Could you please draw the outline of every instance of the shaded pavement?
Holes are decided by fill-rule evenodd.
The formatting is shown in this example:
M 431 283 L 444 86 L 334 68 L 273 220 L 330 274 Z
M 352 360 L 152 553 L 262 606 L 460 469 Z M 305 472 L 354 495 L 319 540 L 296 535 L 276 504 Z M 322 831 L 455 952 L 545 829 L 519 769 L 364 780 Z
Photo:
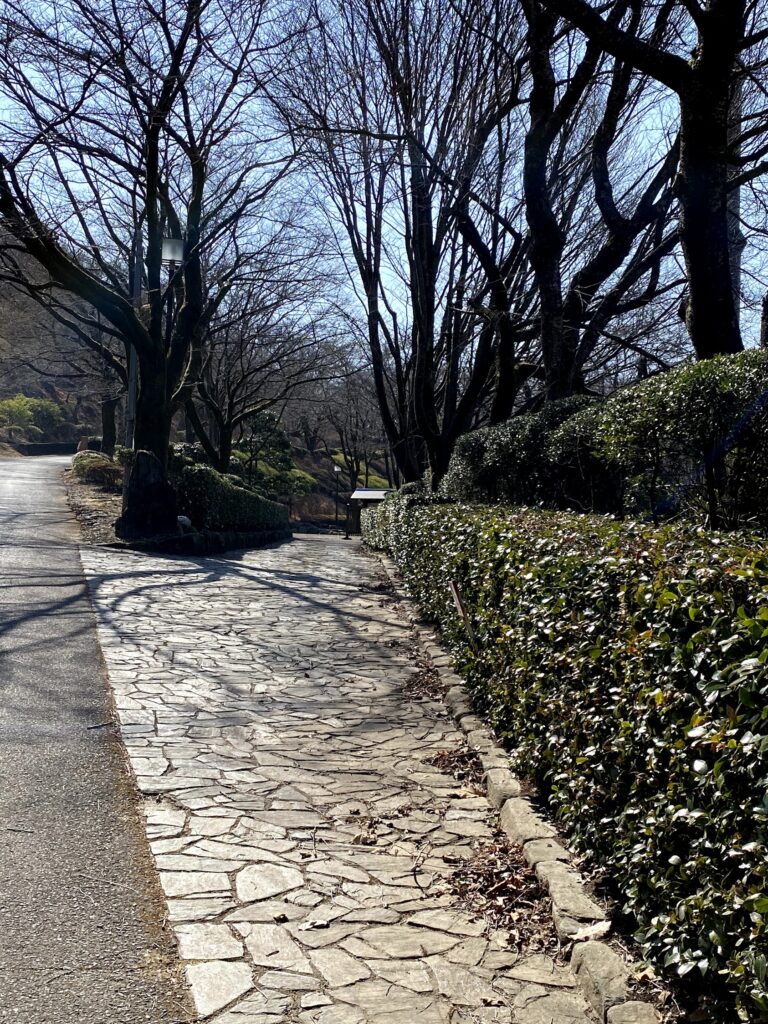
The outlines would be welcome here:
M 0 459 L 0 1021 L 12 1024 L 152 1024 L 187 1019 L 183 992 L 174 981 L 175 961 L 172 940 L 161 929 L 164 911 L 119 741 L 108 724 L 112 717 L 91 608 L 77 548 L 79 534 L 66 504 L 61 475 L 68 458 Z
M 588 1024 L 589 1015 L 569 969 L 546 955 L 518 952 L 508 933 L 474 917 L 457 903 L 449 878 L 492 834 L 493 815 L 485 798 L 433 765 L 434 754 L 461 746 L 463 739 L 440 701 L 408 699 L 407 686 L 417 670 L 409 630 L 355 542 L 305 536 L 281 547 L 220 558 L 166 558 L 100 548 L 82 551 L 125 742 L 143 797 L 147 831 L 200 1020 L 226 1024 Z

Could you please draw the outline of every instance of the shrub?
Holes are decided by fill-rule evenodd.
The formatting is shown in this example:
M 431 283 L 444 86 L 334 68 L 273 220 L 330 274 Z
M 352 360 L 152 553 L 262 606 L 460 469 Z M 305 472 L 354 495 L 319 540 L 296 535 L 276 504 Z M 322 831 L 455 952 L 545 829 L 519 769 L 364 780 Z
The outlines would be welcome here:
M 553 505 L 558 508 L 616 514 L 620 514 L 625 507 L 626 475 L 621 465 L 612 459 L 602 446 L 603 419 L 607 402 L 593 402 L 588 406 L 568 417 L 543 440 L 543 456 L 553 468 L 551 475 L 553 486 L 551 494 Z
M 94 451 L 86 450 L 75 455 L 72 464 L 72 469 L 76 478 L 82 482 L 91 484 L 100 485 L 111 490 L 119 491 L 122 487 L 123 469 L 105 455 Z
M 491 501 L 643 516 L 658 521 L 683 514 L 718 527 L 768 526 L 768 353 L 755 350 L 686 365 L 622 389 L 603 401 L 575 398 L 546 404 L 540 412 L 515 417 L 504 424 L 475 431 L 459 438 L 441 491 L 457 500 Z
M 621 467 L 627 480 L 626 511 L 650 513 L 655 520 L 677 512 L 690 512 L 699 517 L 707 515 L 711 524 L 738 527 L 750 519 L 768 523 L 768 356 L 767 352 L 750 351 L 683 366 L 617 393 L 604 405 L 596 451 L 605 459 Z
M 195 527 L 216 530 L 238 530 L 243 531 L 288 530 L 288 512 L 286 507 L 265 499 L 255 493 L 206 466 L 194 465 L 182 468 L 178 477 L 178 506 L 180 511 L 189 516 Z
M 57 435 L 57 431 L 63 421 L 62 412 L 52 400 L 30 398 L 22 394 L 0 401 L 0 427 L 5 427 L 9 436 L 13 437 L 19 434 L 29 439 L 40 440 L 53 440 Z
M 517 416 L 499 425 L 484 428 L 459 437 L 451 458 L 448 471 L 440 486 L 441 493 L 456 500 L 498 501 L 523 504 L 552 503 L 556 498 L 558 487 L 558 467 L 546 458 L 545 439 L 561 422 L 594 403 L 593 399 L 578 396 L 546 404 L 537 412 Z
M 569 513 L 434 504 L 394 497 L 363 515 L 363 536 L 370 545 L 391 551 L 422 610 L 440 625 L 477 702 L 509 744 L 518 767 L 534 778 L 577 849 L 605 867 L 619 888 L 646 954 L 710 1001 L 712 1014 L 721 1021 L 768 1017 L 767 955 L 768 793 L 768 560 L 764 545 L 745 536 L 727 538 L 677 526 L 657 527 Z M 447 584 L 458 582 L 478 645 L 476 653 L 453 606 Z
M 115 446 L 113 457 L 114 462 L 123 468 L 130 467 L 133 461 L 134 453 L 133 449 L 119 444 Z

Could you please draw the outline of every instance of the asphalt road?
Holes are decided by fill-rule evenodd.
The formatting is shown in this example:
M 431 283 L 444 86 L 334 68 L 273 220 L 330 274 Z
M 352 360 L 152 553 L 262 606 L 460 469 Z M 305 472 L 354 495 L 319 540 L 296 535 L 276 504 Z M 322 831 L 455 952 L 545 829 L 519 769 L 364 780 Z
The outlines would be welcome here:
M 153 1024 L 188 1019 L 170 938 L 161 928 L 163 906 L 139 820 L 121 748 L 109 723 L 112 718 L 94 622 L 77 549 L 78 531 L 67 507 L 61 475 L 68 458 L 0 459 L 0 1022 L 14 1024 Z

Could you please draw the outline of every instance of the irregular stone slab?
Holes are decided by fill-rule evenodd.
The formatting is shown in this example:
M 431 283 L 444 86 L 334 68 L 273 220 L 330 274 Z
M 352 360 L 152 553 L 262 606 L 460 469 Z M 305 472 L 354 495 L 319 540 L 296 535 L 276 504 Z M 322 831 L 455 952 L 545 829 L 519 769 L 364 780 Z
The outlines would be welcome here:
M 294 868 L 268 864 L 250 866 L 243 869 L 238 875 L 236 881 L 236 891 L 239 899 L 245 903 L 268 899 L 299 887 L 303 885 L 303 875 Z
M 634 1001 L 629 1001 L 610 1008 L 607 1013 L 607 1024 L 658 1024 L 661 1017 L 651 1004 Z
M 514 1000 L 514 1019 L 517 1024 L 573 1024 L 594 1024 L 589 1016 L 586 1002 L 579 995 L 563 992 L 549 992 L 541 986 L 534 985 L 525 987 Z
M 465 914 L 457 910 L 428 910 L 414 914 L 408 921 L 408 925 L 419 926 L 445 932 L 453 935 L 462 936 L 477 937 L 483 934 L 487 927 L 486 922 L 478 920 L 473 920 Z
M 508 1008 L 492 1007 L 489 1008 L 457 1009 L 451 1015 L 449 1024 L 512 1024 L 512 1011 Z
M 489 945 L 485 938 L 469 938 L 444 954 L 446 960 L 452 963 L 461 964 L 465 966 L 477 966 L 484 958 Z M 484 962 L 483 967 L 487 968 L 488 964 Z M 514 961 L 514 954 L 509 958 Z
M 211 961 L 202 963 L 193 964 L 186 966 L 186 976 L 190 987 L 197 1012 L 201 1017 L 205 1017 L 224 1007 L 246 993 L 253 985 L 251 970 L 244 962 Z
M 230 887 L 228 876 L 222 873 L 198 872 L 161 872 L 159 878 L 165 894 L 169 897 L 222 892 L 230 892 Z
M 505 972 L 504 976 L 520 981 L 531 982 L 552 987 L 575 988 L 576 981 L 571 971 L 556 965 L 551 958 L 542 954 L 521 957 L 510 969 Z
M 337 878 L 342 878 L 351 881 L 365 883 L 369 881 L 369 877 L 366 872 L 337 860 L 326 860 L 328 861 L 308 862 L 307 869 L 310 874 L 315 874 Z
M 420 995 L 381 979 L 372 979 L 347 987 L 334 990 L 332 994 L 334 999 L 354 1005 L 369 1013 L 383 1014 L 406 1010 L 412 1014 L 412 1021 L 421 1021 L 419 1014 L 424 1012 L 432 1005 L 433 995 Z
M 180 924 L 174 929 L 179 943 L 179 953 L 183 960 L 225 960 L 241 958 L 243 954 L 243 944 L 234 937 L 227 925 L 217 924 Z
M 395 923 L 399 920 L 400 916 L 396 911 L 385 908 L 370 907 L 353 910 L 343 915 L 342 921 L 351 923 L 355 922 L 375 924 L 377 923 L 386 924 L 390 924 Z
M 428 993 L 433 991 L 434 987 L 432 979 L 425 968 L 419 964 L 410 965 L 399 961 L 380 961 L 368 961 L 368 965 L 375 975 L 388 981 L 400 987 L 405 988 L 417 993 Z
M 314 992 L 304 994 L 301 998 L 301 1005 L 302 1009 L 308 1009 L 328 1006 L 333 1004 L 333 1000 L 329 997 L 321 993 Z
M 436 980 L 440 993 L 456 1006 L 468 1006 L 473 1007 L 499 1005 L 504 1005 L 506 1001 L 502 994 L 492 988 L 488 977 L 484 977 L 476 971 L 471 971 L 449 962 L 440 957 L 429 957 L 425 961 Z
M 589 941 L 576 944 L 571 963 L 582 991 L 593 1008 L 600 1018 L 604 1019 L 610 1008 L 626 1000 L 628 973 L 624 960 L 609 947 L 601 943 Z
M 320 928 L 314 927 L 304 928 L 301 923 L 291 923 L 287 928 L 291 935 L 298 939 L 302 945 L 313 949 L 335 944 L 351 935 L 360 932 L 364 925 L 352 923 L 347 924 L 343 923 L 332 924 L 327 928 Z
M 291 997 L 278 994 L 255 992 L 213 1019 L 211 1024 L 283 1024 L 290 1010 L 292 1001 Z
M 281 923 L 287 921 L 301 920 L 309 914 L 310 908 L 283 901 L 266 900 L 233 910 L 225 919 L 229 922 L 242 922 Z
M 348 1006 L 333 1006 L 301 1014 L 298 1019 L 300 1024 L 367 1024 L 367 1019 L 362 1010 Z
M 311 955 L 312 964 L 332 988 L 347 986 L 370 977 L 370 970 L 361 962 L 341 950 L 332 948 L 321 948 L 314 951 Z
M 173 922 L 187 922 L 205 920 L 219 917 L 234 905 L 233 900 L 226 898 L 191 898 L 182 899 L 167 899 L 169 919 Z
M 155 857 L 156 865 L 160 872 L 183 872 L 198 871 L 212 873 L 234 871 L 245 866 L 243 861 L 239 862 L 200 856 L 192 856 L 177 854 L 163 854 Z
M 264 988 L 295 992 L 315 990 L 320 988 L 320 983 L 317 978 L 309 975 L 277 971 L 269 971 L 259 977 L 259 985 Z
M 410 958 L 427 956 L 445 951 L 458 944 L 459 938 L 423 929 L 415 929 L 403 924 L 364 930 L 359 936 L 363 941 L 391 957 L 398 958 Z
M 243 935 L 253 963 L 257 965 L 300 973 L 312 974 L 312 968 L 310 963 L 300 948 L 285 929 L 279 925 L 254 923 L 240 925 L 239 929 Z

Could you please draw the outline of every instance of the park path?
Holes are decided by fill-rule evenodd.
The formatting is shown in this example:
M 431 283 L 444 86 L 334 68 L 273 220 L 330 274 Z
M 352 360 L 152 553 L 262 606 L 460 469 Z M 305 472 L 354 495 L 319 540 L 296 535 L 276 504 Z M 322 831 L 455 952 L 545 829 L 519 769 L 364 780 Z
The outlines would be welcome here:
M 354 542 L 306 536 L 284 546 L 225 558 L 179 559 L 94 548 L 82 551 L 124 739 L 144 800 L 147 830 L 200 1020 L 232 1024 L 583 1024 L 590 1019 L 568 969 L 539 954 L 528 957 L 509 948 L 508 936 L 459 909 L 446 881 L 457 864 L 492 835 L 487 801 L 426 762 L 432 754 L 461 745 L 461 736 L 440 702 L 407 700 L 402 687 L 417 672 L 409 629 L 376 579 L 373 562 Z

